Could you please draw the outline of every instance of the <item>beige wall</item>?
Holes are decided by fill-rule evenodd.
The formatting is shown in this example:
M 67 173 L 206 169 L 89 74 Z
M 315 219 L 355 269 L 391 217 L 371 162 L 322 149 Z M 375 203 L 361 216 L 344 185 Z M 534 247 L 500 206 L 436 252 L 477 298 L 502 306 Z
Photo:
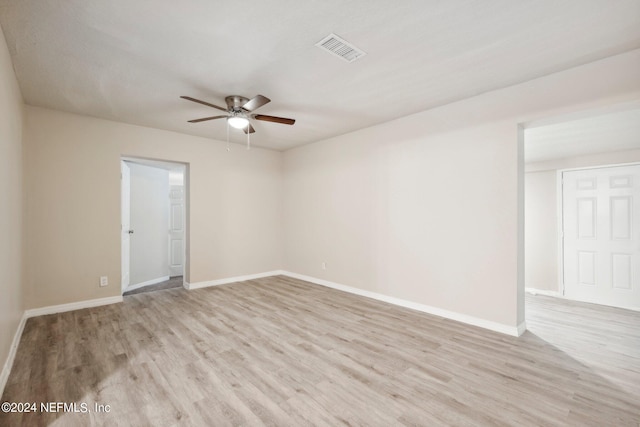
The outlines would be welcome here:
M 557 170 L 640 162 L 640 149 L 597 154 L 526 164 L 525 185 L 525 252 L 526 256 L 525 275 L 525 287 L 534 289 L 561 292 L 559 280 L 558 227 L 558 219 Z
M 23 102 L 14 73 L 2 28 L 0 28 L 0 369 L 5 364 L 13 338 L 23 313 L 22 290 L 22 259 L 23 243 L 22 216 L 23 210 L 22 175 L 23 171 L 22 150 Z M 0 380 L 0 395 L 3 386 Z
M 559 288 L 558 277 L 558 213 L 556 184 L 557 186 L 556 170 L 532 172 L 525 174 L 525 287 L 557 292 Z
M 521 154 L 518 149 L 519 123 L 640 98 L 640 51 L 635 51 L 574 69 L 341 136 L 284 152 L 285 269 L 295 272 L 447 310 L 513 327 L 524 319 L 524 270 L 519 267 L 524 223 Z
M 247 150 L 237 145 L 228 153 L 224 142 L 26 106 L 25 142 L 27 174 L 28 273 L 26 277 L 25 298 L 27 307 L 31 308 L 120 295 L 120 157 L 124 155 L 182 162 L 189 164 L 190 202 L 190 275 L 188 280 L 192 283 L 281 269 L 281 202 L 282 162 L 280 153 L 261 149 Z M 110 285 L 101 289 L 98 285 L 101 275 L 109 275 Z

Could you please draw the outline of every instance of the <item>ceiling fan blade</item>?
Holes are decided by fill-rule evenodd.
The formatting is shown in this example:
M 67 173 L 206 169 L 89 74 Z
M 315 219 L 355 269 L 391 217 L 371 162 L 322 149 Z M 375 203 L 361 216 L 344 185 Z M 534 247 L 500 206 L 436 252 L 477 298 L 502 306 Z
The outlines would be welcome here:
M 296 121 L 293 119 L 273 116 L 256 114 L 252 116 L 254 119 L 259 120 L 277 123 L 291 125 L 293 125 Z
M 228 111 L 228 109 L 226 108 L 220 107 L 216 105 L 203 101 L 191 97 L 185 96 L 181 96 L 180 98 L 188 100 L 194 102 L 211 107 L 218 109 L 222 111 Z
M 257 95 L 242 105 L 242 108 L 248 111 L 252 111 L 259 108 L 264 105 L 270 102 L 271 101 L 270 99 L 266 97 L 261 95 Z
M 251 133 L 255 133 L 255 129 L 253 128 L 251 124 L 247 124 L 249 125 L 243 129 L 244 133 L 246 134 Z
M 223 118 L 227 118 L 229 116 L 225 115 L 218 115 L 220 116 L 215 116 L 197 119 L 187 121 L 190 123 L 196 123 L 211 120 Z

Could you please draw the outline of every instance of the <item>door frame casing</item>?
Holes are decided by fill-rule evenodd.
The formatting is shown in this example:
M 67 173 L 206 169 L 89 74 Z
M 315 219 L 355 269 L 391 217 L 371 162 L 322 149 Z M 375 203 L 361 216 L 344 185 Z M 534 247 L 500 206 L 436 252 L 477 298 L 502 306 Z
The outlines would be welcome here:
M 558 290 L 559 296 L 565 297 L 564 265 L 564 216 L 563 173 L 569 169 L 556 170 L 556 194 L 557 228 L 556 232 L 558 253 L 557 267 L 558 281 Z
M 122 294 L 130 284 L 130 265 L 125 279 L 124 273 L 125 255 L 124 251 L 125 241 L 125 225 L 123 221 L 124 217 L 124 210 L 125 190 L 129 196 L 128 209 L 128 225 L 127 229 L 130 229 L 130 190 L 131 186 L 130 179 L 130 169 L 126 161 L 121 157 L 120 162 L 120 222 L 121 223 L 120 230 L 121 254 L 120 258 L 121 262 L 121 278 L 120 285 Z M 127 264 L 130 263 L 130 235 L 128 235 L 129 240 L 127 244 L 128 246 L 128 257 Z M 124 171 L 125 166 L 128 170 L 127 186 L 125 186 L 125 180 Z
M 183 167 L 184 207 L 183 211 L 184 215 L 184 233 L 183 256 L 183 287 L 186 287 L 190 279 L 190 249 L 189 251 L 190 240 L 190 163 L 176 160 L 154 158 L 132 155 L 121 154 L 119 161 L 126 161 L 141 162 L 150 166 L 156 165 L 169 164 L 181 165 Z M 122 245 L 120 245 L 121 255 L 120 259 L 121 277 L 122 275 Z M 120 181 L 120 190 L 121 194 L 120 203 L 122 204 L 122 181 Z M 122 212 L 122 205 L 119 211 Z M 121 239 L 122 242 L 122 234 Z

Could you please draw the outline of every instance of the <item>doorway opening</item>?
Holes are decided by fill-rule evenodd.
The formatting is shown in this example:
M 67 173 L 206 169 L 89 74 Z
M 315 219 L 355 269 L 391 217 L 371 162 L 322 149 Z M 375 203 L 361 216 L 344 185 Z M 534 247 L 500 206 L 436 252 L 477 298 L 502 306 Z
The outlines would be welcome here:
M 530 293 L 560 297 L 580 301 L 631 309 L 640 309 L 640 209 L 640 166 L 632 166 L 640 162 L 640 105 L 633 103 L 561 118 L 550 119 L 524 127 L 524 214 L 525 290 Z
M 131 157 L 121 157 L 121 164 L 121 241 L 122 245 L 121 256 L 121 290 L 123 295 L 128 295 L 183 286 L 188 282 L 188 214 L 188 164 Z

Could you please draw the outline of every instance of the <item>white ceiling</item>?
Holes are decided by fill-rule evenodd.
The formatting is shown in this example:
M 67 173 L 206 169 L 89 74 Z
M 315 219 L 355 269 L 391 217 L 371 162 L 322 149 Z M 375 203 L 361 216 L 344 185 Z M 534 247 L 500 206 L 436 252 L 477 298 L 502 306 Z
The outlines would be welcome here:
M 567 158 L 585 155 L 636 149 L 640 149 L 640 109 L 633 109 L 625 111 L 621 111 L 549 125 L 537 127 L 525 130 L 525 161 L 528 163 Z
M 26 103 L 113 120 L 224 140 L 226 132 L 224 120 L 190 124 L 186 120 L 215 115 L 219 111 L 180 99 L 183 94 L 224 106 L 224 96 L 234 94 L 250 97 L 260 93 L 273 100 L 257 112 L 297 119 L 294 127 L 257 121 L 251 144 L 281 150 L 355 130 L 640 47 L 640 1 L 636 0 L 482 0 L 351 0 L 267 0 L 222 1 L 206 0 L 64 0 L 0 0 L 0 19 Z M 361 59 L 349 64 L 313 46 L 332 31 L 368 53 Z M 245 134 L 234 130 L 232 140 L 242 143 Z

